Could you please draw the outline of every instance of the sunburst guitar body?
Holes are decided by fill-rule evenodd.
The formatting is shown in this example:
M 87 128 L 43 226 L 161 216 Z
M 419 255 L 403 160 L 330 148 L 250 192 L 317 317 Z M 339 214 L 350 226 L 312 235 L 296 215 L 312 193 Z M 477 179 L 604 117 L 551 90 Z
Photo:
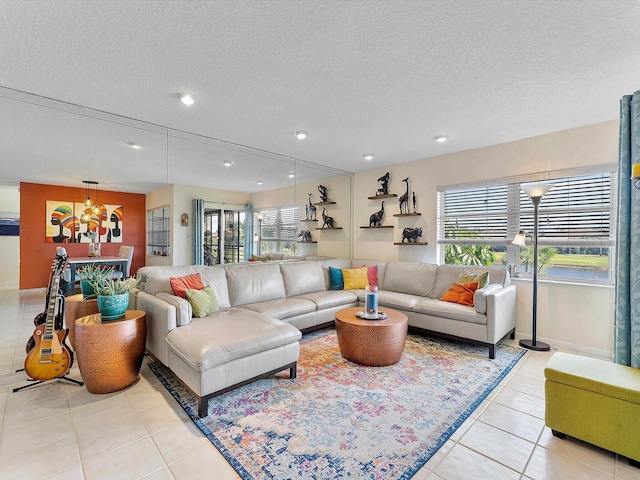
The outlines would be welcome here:
M 73 358 L 65 342 L 69 329 L 63 329 L 59 331 L 55 331 L 56 304 L 59 285 L 60 275 L 64 269 L 66 262 L 66 256 L 57 255 L 51 285 L 51 292 L 47 309 L 46 321 L 42 324 L 37 326 L 29 343 L 34 345 L 28 352 L 24 365 L 26 374 L 33 379 L 45 381 L 60 377 L 67 373 L 71 366 Z
M 68 328 L 57 332 L 46 328 L 46 323 L 36 328 L 32 337 L 35 343 L 25 360 L 25 371 L 29 377 L 38 380 L 50 380 L 63 375 L 68 371 L 71 366 L 71 355 L 65 344 L 65 340 L 68 334 Z

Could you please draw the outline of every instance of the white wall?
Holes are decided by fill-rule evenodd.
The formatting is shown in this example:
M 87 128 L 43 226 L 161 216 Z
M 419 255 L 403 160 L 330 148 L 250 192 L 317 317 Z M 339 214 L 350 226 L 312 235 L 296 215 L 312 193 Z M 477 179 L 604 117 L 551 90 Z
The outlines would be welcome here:
M 437 263 L 437 191 L 439 186 L 472 183 L 496 179 L 591 166 L 615 165 L 617 161 L 618 139 L 618 122 L 617 120 L 489 147 L 430 158 L 387 168 L 380 168 L 356 174 L 354 178 L 354 204 L 353 257 Z M 558 346 L 605 356 L 613 355 L 613 288 L 608 286 L 562 284 L 539 281 L 537 337 Z M 399 213 L 397 198 L 384 205 L 387 216 L 383 224 L 392 224 L 397 228 L 386 230 L 359 229 L 359 225 L 367 225 L 370 214 L 379 209 L 380 200 L 368 200 L 381 185 L 376 180 L 386 172 L 390 171 L 389 193 L 404 194 L 403 178 L 410 177 L 410 190 L 416 192 L 419 217 L 392 217 L 393 213 Z M 532 308 L 531 282 L 520 279 L 517 283 L 518 293 L 517 335 L 521 337 L 530 336 Z M 428 246 L 394 246 L 393 242 L 398 241 L 403 227 L 423 227 L 422 241 L 428 242 Z
M 0 276 L 0 288 L 18 288 L 19 284 L 19 256 L 20 258 L 19 236 L 0 236 L 0 272 L 3 272 Z M 18 186 L 0 186 L 0 212 L 20 212 L 20 195 Z

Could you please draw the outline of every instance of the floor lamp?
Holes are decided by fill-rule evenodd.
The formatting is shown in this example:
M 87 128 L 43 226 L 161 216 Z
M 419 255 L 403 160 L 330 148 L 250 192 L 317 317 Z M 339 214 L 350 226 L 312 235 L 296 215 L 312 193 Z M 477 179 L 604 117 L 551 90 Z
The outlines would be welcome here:
M 553 186 L 549 184 L 529 184 L 521 185 L 521 189 L 529 196 L 534 206 L 534 224 L 533 243 L 534 247 L 533 258 L 533 294 L 532 335 L 532 340 L 521 339 L 519 343 L 522 347 L 533 350 L 540 351 L 550 351 L 550 345 L 536 340 L 537 314 L 537 295 L 538 273 L 538 210 L 541 199 Z M 511 243 L 521 246 L 525 246 L 526 240 L 524 232 L 520 231 Z

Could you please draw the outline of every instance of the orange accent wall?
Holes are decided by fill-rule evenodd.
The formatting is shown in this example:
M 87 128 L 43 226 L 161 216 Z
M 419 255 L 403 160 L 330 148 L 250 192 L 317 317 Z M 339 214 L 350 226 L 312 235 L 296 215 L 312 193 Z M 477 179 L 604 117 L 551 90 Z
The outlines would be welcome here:
M 19 289 L 26 289 L 47 287 L 51 270 L 51 266 L 57 246 L 64 246 L 69 257 L 88 256 L 89 244 L 66 243 L 58 244 L 45 242 L 46 213 L 46 200 L 66 200 L 80 202 L 85 200 L 86 189 L 29 183 L 20 183 L 20 274 Z M 105 256 L 117 256 L 121 245 L 134 245 L 134 254 L 131 269 L 131 276 L 145 263 L 146 195 L 98 190 L 98 199 L 101 204 L 123 205 L 123 236 L 122 243 L 101 243 L 101 254 Z

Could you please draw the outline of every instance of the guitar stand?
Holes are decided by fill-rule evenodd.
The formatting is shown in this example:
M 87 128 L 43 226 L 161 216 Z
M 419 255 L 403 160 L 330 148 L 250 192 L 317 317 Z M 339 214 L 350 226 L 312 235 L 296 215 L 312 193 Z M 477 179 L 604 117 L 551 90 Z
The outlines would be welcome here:
M 58 379 L 67 381 L 75 384 L 79 386 L 83 386 L 84 384 L 83 382 L 70 378 L 65 375 L 61 375 L 63 376 L 56 377 L 50 380 L 42 381 L 37 381 L 34 379 L 28 379 L 27 381 L 32 383 L 19 387 L 13 389 L 12 392 L 16 392 L 50 381 L 56 380 Z M 24 371 L 24 369 L 20 369 L 15 371 L 17 372 Z

